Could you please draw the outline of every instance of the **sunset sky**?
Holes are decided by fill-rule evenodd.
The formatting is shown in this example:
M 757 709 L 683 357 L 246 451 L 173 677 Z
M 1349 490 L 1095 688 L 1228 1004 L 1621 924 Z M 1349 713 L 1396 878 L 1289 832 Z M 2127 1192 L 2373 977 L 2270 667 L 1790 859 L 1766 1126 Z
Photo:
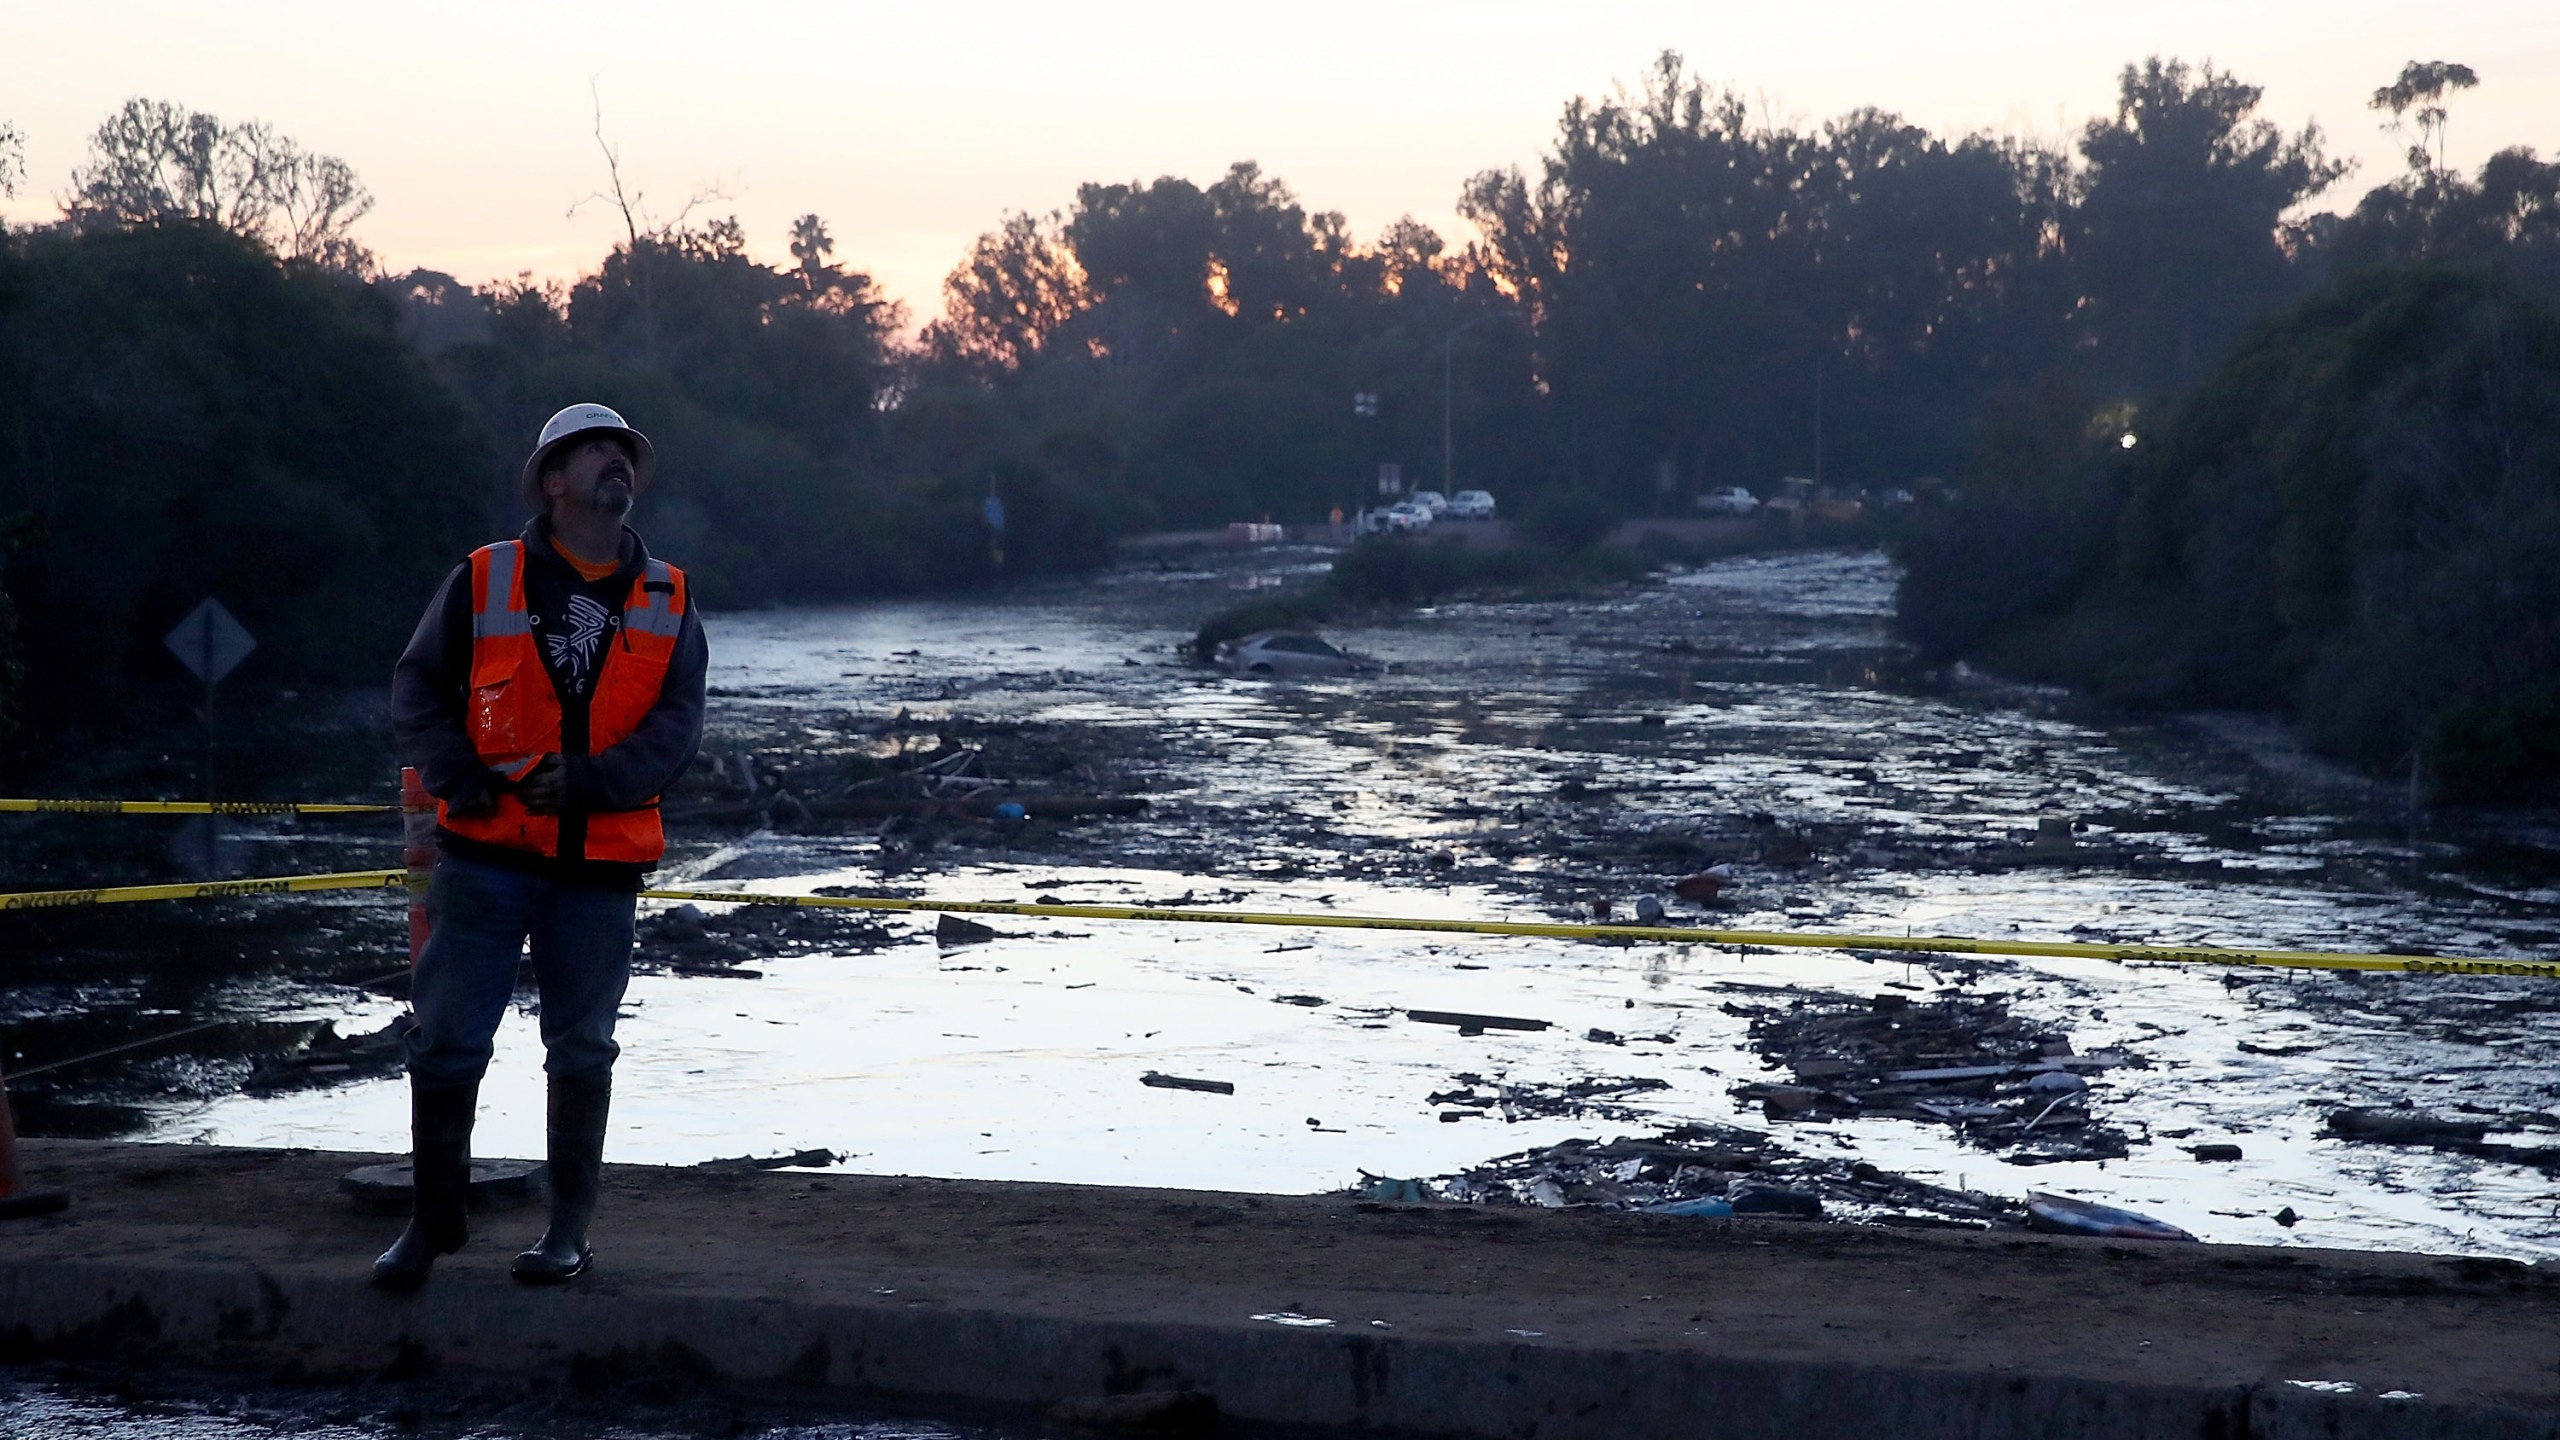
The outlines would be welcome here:
M 1462 239 L 1452 202 L 1467 175 L 1495 165 L 1534 166 L 1565 100 L 1637 78 L 1661 48 L 1679 49 L 1701 76 L 1765 99 L 1775 116 L 1808 123 L 1869 102 L 1941 131 L 2000 130 L 2059 140 L 2110 105 L 2119 66 L 2154 52 L 2216 62 L 2267 88 L 2267 113 L 2290 127 L 2318 119 L 2336 152 L 2362 162 L 2333 203 L 2397 171 L 2404 142 L 2383 134 L 2364 99 L 2411 58 L 2468 62 L 2484 83 L 2455 103 L 2450 159 L 2466 169 L 2507 143 L 2560 152 L 2560 5 L 2550 0 L 2223 0 L 2092 7 L 2004 0 L 1969 5 L 1638 3 L 1203 7 L 1163 4 L 1013 5 L 489 4 L 127 2 L 13 6 L 0 56 L 0 118 L 26 134 L 29 185 L 0 211 L 19 222 L 50 217 L 95 124 L 130 95 L 170 99 L 234 120 L 256 118 L 353 164 L 380 202 L 357 232 L 394 269 L 428 265 L 474 282 L 523 271 L 565 277 L 592 266 L 618 234 L 618 221 L 594 205 L 567 213 L 604 178 L 591 130 L 590 79 L 630 177 L 662 213 L 702 186 L 725 189 L 759 256 L 782 259 L 788 219 L 814 209 L 831 223 L 840 262 L 869 270 L 925 319 L 962 247 L 1008 210 L 1062 207 L 1078 182 L 1184 175 L 1204 182 L 1245 157 L 1286 180 L 1310 208 L 1342 210 L 1364 238 L 1407 211 Z

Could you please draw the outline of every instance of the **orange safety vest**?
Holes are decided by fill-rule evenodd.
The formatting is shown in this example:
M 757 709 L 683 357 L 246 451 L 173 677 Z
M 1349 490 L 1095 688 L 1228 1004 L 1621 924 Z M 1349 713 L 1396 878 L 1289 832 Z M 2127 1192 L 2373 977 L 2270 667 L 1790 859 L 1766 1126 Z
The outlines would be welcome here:
M 467 729 L 483 764 L 519 779 L 543 756 L 562 751 L 563 711 L 532 629 L 524 584 L 525 541 L 513 540 L 481 548 L 470 555 L 473 630 Z M 683 570 L 651 558 L 628 592 L 617 639 L 606 642 L 590 700 L 587 754 L 599 753 L 629 736 L 657 702 L 682 627 L 689 596 Z M 457 817 L 440 800 L 437 823 L 460 837 L 556 858 L 560 848 L 560 817 L 532 814 L 513 792 L 501 792 L 493 810 Z M 665 839 L 655 798 L 639 809 L 587 813 L 584 859 L 649 864 L 663 856 Z

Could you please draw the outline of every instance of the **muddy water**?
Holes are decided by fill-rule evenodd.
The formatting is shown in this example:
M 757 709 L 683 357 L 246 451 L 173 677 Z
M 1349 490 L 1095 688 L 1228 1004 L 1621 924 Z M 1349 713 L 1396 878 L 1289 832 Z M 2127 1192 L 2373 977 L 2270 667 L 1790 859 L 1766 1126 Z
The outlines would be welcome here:
M 1349 681 L 1248 683 L 1179 663 L 1177 645 L 1203 614 L 1245 592 L 1305 584 L 1323 555 L 1282 550 L 1124 568 L 1088 585 L 1013 598 L 718 617 L 714 752 L 878 753 L 888 720 L 1059 736 L 1071 783 L 1142 790 L 1154 804 L 1139 820 L 689 835 L 670 879 L 783 894 L 833 884 L 908 895 L 1504 918 L 1582 917 L 1721 859 L 1738 872 L 1725 908 L 1672 913 L 1730 928 L 2106 939 L 2551 957 L 2560 935 L 2549 817 L 2411 817 L 2398 795 L 2299 756 L 2272 728 L 2237 718 L 2133 719 L 1963 673 L 1920 672 L 1885 635 L 1895 573 L 1875 554 L 1752 556 L 1667 575 L 1597 599 L 1442 605 L 1328 633 L 1395 668 Z M 1992 1193 L 2056 1190 L 2138 1208 L 2212 1240 L 2560 1255 L 2560 1202 L 2540 1171 L 2491 1159 L 2325 1139 L 2332 1107 L 2405 1105 L 2493 1121 L 2492 1141 L 2560 1141 L 2560 987 L 2533 980 L 2221 972 L 2066 961 L 1986 962 L 1195 926 L 999 920 L 994 942 L 941 949 L 928 922 L 891 918 L 893 945 L 762 957 L 749 975 L 642 974 L 631 990 L 612 1154 L 667 1163 L 825 1147 L 858 1171 L 1274 1191 L 1329 1190 L 1368 1174 L 1423 1178 L 1568 1137 L 1644 1133 L 1693 1119 L 1773 1130 L 1784 1144 Z M 2094 1106 L 2134 1141 L 2128 1158 L 2018 1167 L 1940 1127 L 1888 1120 L 1773 1123 L 1729 1092 L 1770 1072 L 1727 1003 L 1768 1001 L 1771 986 L 1845 993 L 1994 993 L 2089 1051 L 2120 1047 L 2143 1062 L 2098 1076 Z M 122 1096 L 155 1138 L 393 1149 L 405 1118 L 397 1080 L 285 1092 Z M 538 1154 L 542 1099 L 530 1016 L 516 1017 L 484 1092 L 484 1152 Z M 1477 1115 L 1430 1102 L 1466 1078 L 1527 1097 L 1596 1077 L 1662 1082 L 1579 1114 L 1529 1102 Z M 397 996 L 286 984 L 287 1021 L 330 1019 L 342 1035 L 387 1023 Z M 2080 824 L 2073 863 L 2017 865 L 2019 843 L 2047 816 Z M 1469 1034 L 1404 1018 L 1413 1007 L 1538 1018 L 1550 1029 Z M 1142 1086 L 1149 1071 L 1233 1083 L 1233 1095 Z M 2235 1141 L 2243 1160 L 2203 1165 L 2184 1145 Z

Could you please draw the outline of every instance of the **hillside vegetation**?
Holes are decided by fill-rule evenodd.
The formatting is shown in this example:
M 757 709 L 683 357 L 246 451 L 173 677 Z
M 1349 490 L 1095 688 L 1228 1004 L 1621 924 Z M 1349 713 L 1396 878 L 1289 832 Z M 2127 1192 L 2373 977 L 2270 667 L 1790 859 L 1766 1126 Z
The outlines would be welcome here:
M 1969 494 L 1908 546 L 1900 626 L 1926 649 L 2148 706 L 2264 708 L 2293 716 L 2314 745 L 2379 773 L 2410 771 L 2444 797 L 2494 802 L 2551 797 L 2560 783 L 2560 289 L 2552 262 L 2560 253 L 2560 176 L 2512 152 L 2493 161 L 2478 183 L 2440 183 L 2430 216 L 2368 202 L 2335 242 L 2370 259 L 2296 308 L 2258 324 L 2200 383 L 2148 415 L 2096 408 L 2064 384 L 1986 416 Z

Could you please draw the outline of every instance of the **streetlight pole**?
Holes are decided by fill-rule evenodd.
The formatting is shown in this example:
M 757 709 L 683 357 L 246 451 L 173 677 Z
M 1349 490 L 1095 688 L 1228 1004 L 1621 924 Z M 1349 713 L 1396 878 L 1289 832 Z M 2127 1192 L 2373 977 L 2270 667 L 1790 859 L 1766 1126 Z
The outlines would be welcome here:
M 1495 311 L 1465 322 L 1449 331 L 1444 338 L 1443 474 L 1441 483 L 1445 494 L 1454 495 L 1453 394 L 1453 352 L 1455 339 L 1466 331 L 1484 323 L 1497 320 L 1522 320 L 1516 312 Z

